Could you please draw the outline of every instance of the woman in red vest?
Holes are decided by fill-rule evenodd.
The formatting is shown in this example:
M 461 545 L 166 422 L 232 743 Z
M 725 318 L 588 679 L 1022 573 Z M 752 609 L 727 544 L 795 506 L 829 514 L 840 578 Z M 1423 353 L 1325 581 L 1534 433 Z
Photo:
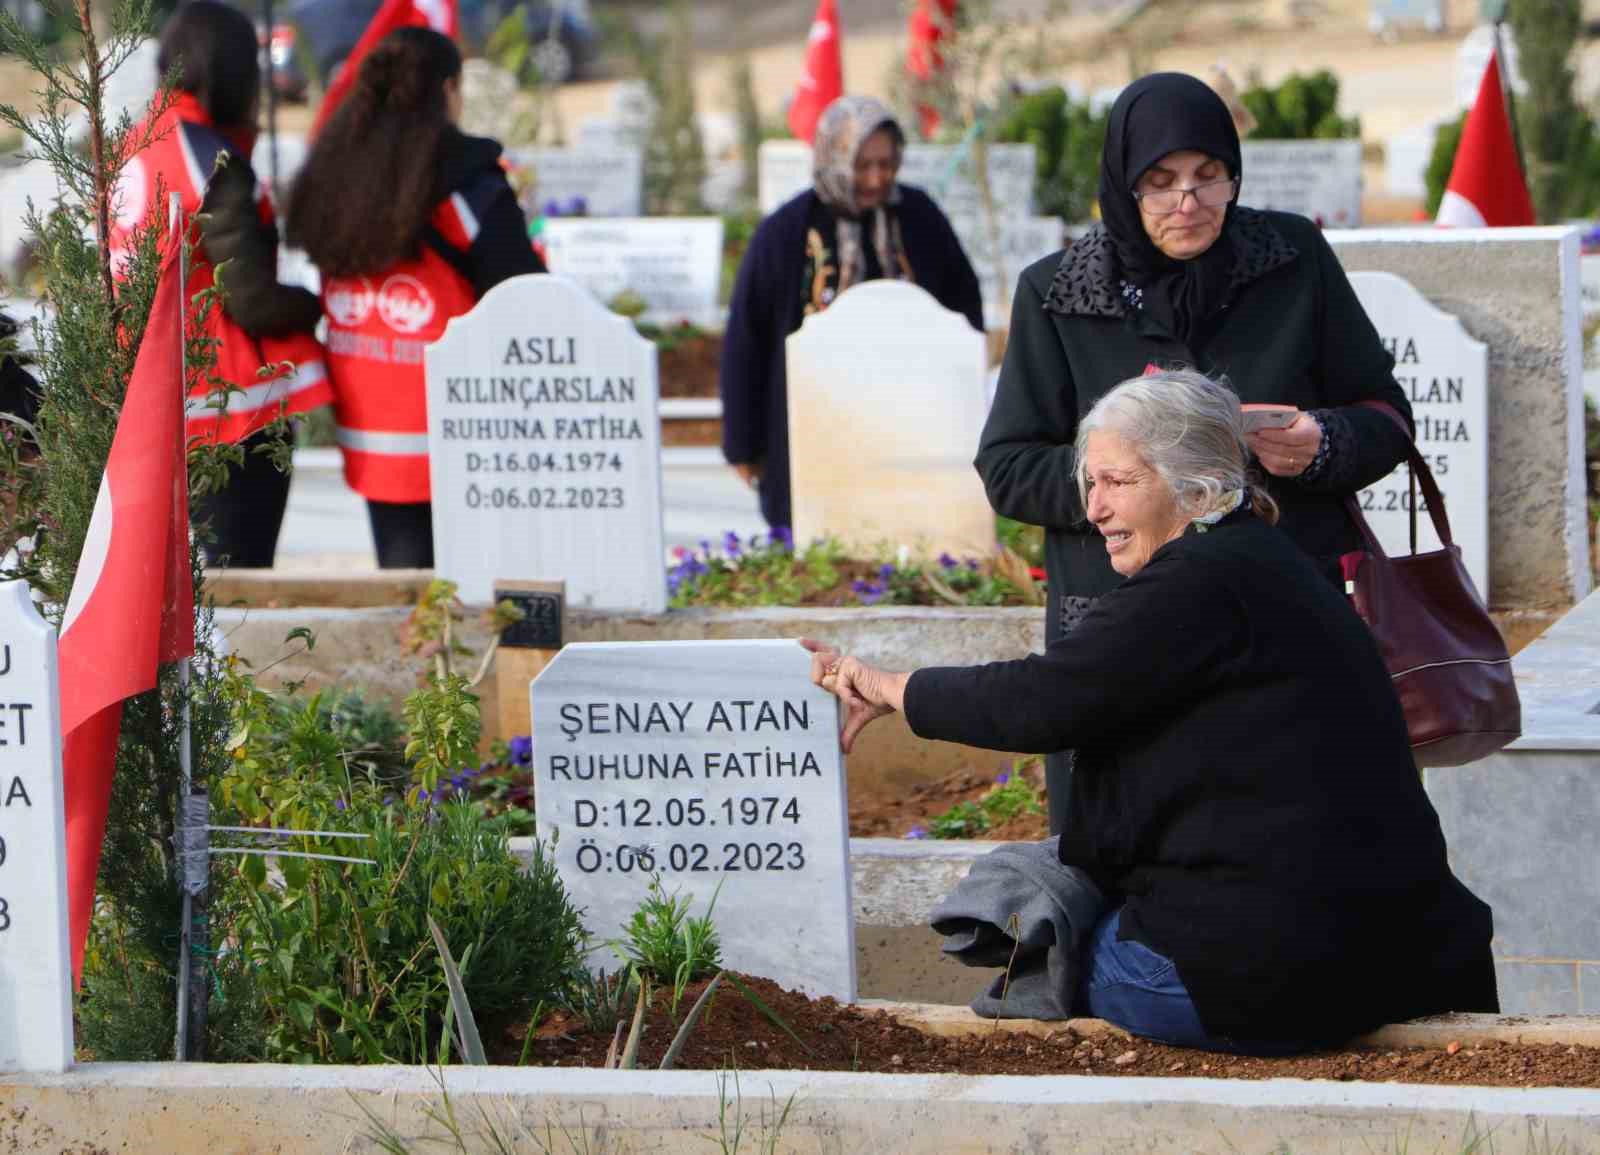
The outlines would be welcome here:
M 391 34 L 362 62 L 355 86 L 318 135 L 290 197 L 288 237 L 305 250 L 323 274 L 329 362 L 334 383 L 338 434 L 348 483 L 366 498 L 380 567 L 432 567 L 433 559 L 423 348 L 441 336 L 449 319 L 468 311 L 487 289 L 511 276 L 545 271 L 529 242 L 526 221 L 500 164 L 501 145 L 459 131 L 461 58 L 452 40 L 425 28 L 403 28 Z
M 192 295 L 212 286 L 216 269 L 226 263 L 222 304 L 209 310 L 202 325 L 217 352 L 216 374 L 228 387 L 201 382 L 189 390 L 187 436 L 242 446 L 242 459 L 230 467 L 228 486 L 193 503 L 194 523 L 209 524 L 208 558 L 238 567 L 271 567 L 291 480 L 263 451 L 272 435 L 264 430 L 282 414 L 304 413 L 333 399 L 322 350 L 313 333 L 321 314 L 316 295 L 277 281 L 278 240 L 272 207 L 249 162 L 256 135 L 260 80 L 255 27 L 241 11 L 214 0 L 193 0 L 179 9 L 163 30 L 158 59 L 162 76 L 177 69 L 175 97 L 148 128 L 150 142 L 126 163 L 117 186 L 111 244 L 118 271 L 140 228 L 165 219 L 169 195 L 179 193 L 186 219 L 194 219 L 188 287 Z

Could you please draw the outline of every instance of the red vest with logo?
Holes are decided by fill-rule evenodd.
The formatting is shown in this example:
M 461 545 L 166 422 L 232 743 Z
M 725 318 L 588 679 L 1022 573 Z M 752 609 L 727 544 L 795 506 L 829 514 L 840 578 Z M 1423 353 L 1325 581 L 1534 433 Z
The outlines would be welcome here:
M 477 299 L 471 282 L 435 249 L 425 244 L 420 254 L 373 275 L 325 279 L 323 298 L 329 325 L 327 344 L 330 370 L 334 381 L 338 442 L 343 453 L 346 483 L 371 501 L 416 504 L 430 500 L 424 348 L 442 335 L 450 318 L 469 312 Z M 436 207 L 429 223 L 445 243 L 464 255 L 477 235 L 477 218 L 461 194 L 454 194 Z
M 216 343 L 216 376 L 229 385 L 225 400 L 219 387 L 205 381 L 190 383 L 185 432 L 191 437 L 234 443 L 262 429 L 282 413 L 299 414 L 333 401 L 323 348 L 311 333 L 259 338 L 250 336 L 219 307 L 211 307 L 202 322 L 204 333 Z M 181 94 L 154 125 L 155 139 L 124 166 L 115 194 L 111 241 L 114 271 L 120 276 L 135 230 L 166 218 L 167 205 L 154 203 L 159 191 L 163 201 L 178 192 L 186 220 L 198 211 L 217 158 L 224 151 L 238 155 L 241 150 L 213 127 L 202 105 L 191 95 Z M 198 242 L 198 228 L 191 226 L 192 251 L 187 286 L 191 299 L 214 284 L 214 271 Z M 258 200 L 262 223 L 270 225 L 274 219 L 271 203 L 263 190 Z

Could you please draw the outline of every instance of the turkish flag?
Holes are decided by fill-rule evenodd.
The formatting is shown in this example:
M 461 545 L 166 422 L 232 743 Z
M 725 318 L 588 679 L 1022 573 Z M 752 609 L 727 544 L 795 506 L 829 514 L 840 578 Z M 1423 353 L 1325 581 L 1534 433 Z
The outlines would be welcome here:
M 819 0 L 817 11 L 809 32 L 805 69 L 789 109 L 788 122 L 791 134 L 809 143 L 813 140 L 817 122 L 824 109 L 843 94 L 843 77 L 841 47 L 841 33 L 835 0 Z
M 59 657 L 68 884 L 73 975 L 80 979 L 111 792 L 123 700 L 156 687 L 158 666 L 190 656 L 194 650 L 194 597 L 188 535 L 188 492 L 183 431 L 185 395 L 181 294 L 175 242 L 165 263 L 139 349 L 62 622 Z
M 328 86 L 314 121 L 312 133 L 318 132 L 353 86 L 362 61 L 390 33 L 402 27 L 428 27 L 446 36 L 455 37 L 459 26 L 457 0 L 385 0 L 348 56 L 337 76 Z
M 946 32 L 952 30 L 958 0 L 918 0 L 908 22 L 907 72 L 916 82 L 927 83 L 934 79 L 943 68 L 943 60 L 938 47 Z M 930 105 L 919 103 L 917 109 L 923 138 L 931 138 L 938 130 L 941 118 L 937 110 Z
M 1497 56 L 1491 53 L 1472 109 L 1467 116 L 1449 180 L 1436 217 L 1437 225 L 1460 227 L 1495 227 L 1532 225 L 1537 221 L 1518 158 L 1515 140 L 1504 101 Z

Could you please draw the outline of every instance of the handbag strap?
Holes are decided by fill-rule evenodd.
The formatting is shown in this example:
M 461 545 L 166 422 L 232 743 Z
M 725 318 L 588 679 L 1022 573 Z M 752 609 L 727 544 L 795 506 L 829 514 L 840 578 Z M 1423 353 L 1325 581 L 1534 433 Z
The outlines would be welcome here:
M 1402 417 L 1391 405 L 1383 401 L 1367 400 L 1357 404 L 1382 413 L 1398 426 L 1405 436 L 1407 457 L 1412 481 L 1421 488 L 1435 532 L 1443 546 L 1450 548 L 1454 543 L 1443 496 L 1425 459 L 1416 448 L 1411 431 Z M 1360 510 L 1359 504 L 1352 495 L 1347 501 L 1369 550 L 1375 548 L 1376 540 Z M 1416 553 L 1416 503 L 1413 499 L 1410 511 L 1412 552 Z

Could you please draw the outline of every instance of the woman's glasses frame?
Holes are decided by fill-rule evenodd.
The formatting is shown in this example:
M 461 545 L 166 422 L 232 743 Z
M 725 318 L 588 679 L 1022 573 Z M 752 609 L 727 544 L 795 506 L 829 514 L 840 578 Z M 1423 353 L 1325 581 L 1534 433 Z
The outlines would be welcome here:
M 1192 195 L 1197 205 L 1207 208 L 1222 207 L 1233 200 L 1240 180 L 1236 176 L 1191 187 L 1154 189 L 1142 191 L 1136 190 L 1131 194 L 1145 211 L 1156 216 L 1171 215 L 1181 210 L 1185 197 Z M 1162 207 L 1170 202 L 1171 207 Z

